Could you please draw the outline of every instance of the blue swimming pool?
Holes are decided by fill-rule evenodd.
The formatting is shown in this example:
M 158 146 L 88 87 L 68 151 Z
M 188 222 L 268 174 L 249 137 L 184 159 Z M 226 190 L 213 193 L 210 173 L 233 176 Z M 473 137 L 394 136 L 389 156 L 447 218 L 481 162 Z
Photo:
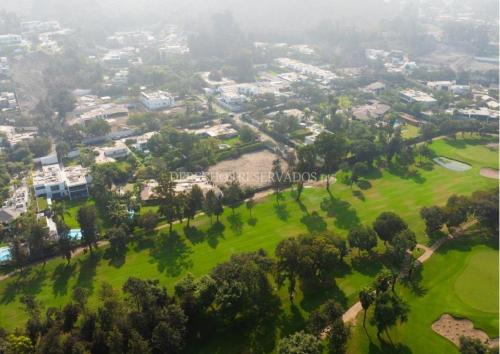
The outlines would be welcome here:
M 68 234 L 69 237 L 74 240 L 81 240 L 82 238 L 82 236 L 81 229 L 71 229 Z
M 3 262 L 10 261 L 11 259 L 10 248 L 7 246 L 3 247 L 0 247 L 0 263 Z

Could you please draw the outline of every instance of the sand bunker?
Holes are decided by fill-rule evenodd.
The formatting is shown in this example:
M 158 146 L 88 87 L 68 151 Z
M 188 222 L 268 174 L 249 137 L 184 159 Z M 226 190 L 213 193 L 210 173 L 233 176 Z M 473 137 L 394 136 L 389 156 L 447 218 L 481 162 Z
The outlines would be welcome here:
M 472 168 L 471 167 L 471 166 L 467 164 L 454 160 L 444 157 L 437 157 L 433 159 L 434 162 L 443 167 L 453 171 L 460 172 L 466 171 Z
M 494 169 L 490 168 L 481 168 L 480 171 L 480 175 L 485 177 L 495 179 L 499 179 L 499 170 Z
M 499 339 L 490 339 L 488 335 L 483 331 L 474 328 L 473 322 L 466 319 L 456 319 L 448 314 L 443 314 L 440 319 L 432 324 L 432 329 L 437 333 L 452 342 L 458 347 L 461 336 L 476 338 L 480 340 L 486 345 L 490 347 L 497 347 L 499 344 Z

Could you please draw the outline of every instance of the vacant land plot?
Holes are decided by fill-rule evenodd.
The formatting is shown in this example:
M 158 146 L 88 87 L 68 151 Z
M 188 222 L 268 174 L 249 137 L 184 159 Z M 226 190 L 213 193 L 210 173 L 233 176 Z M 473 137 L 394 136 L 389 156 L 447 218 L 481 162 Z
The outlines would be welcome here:
M 270 177 L 273 161 L 279 156 L 267 150 L 262 151 L 246 154 L 236 159 L 228 160 L 220 162 L 214 166 L 209 168 L 209 173 L 211 174 L 213 182 L 219 185 L 224 184 L 228 181 L 232 173 L 236 173 L 242 186 L 249 187 L 261 187 L 270 184 Z M 285 161 L 280 162 L 284 171 L 286 167 Z
M 490 338 L 497 338 L 499 328 L 498 311 L 498 266 L 499 256 L 497 244 L 475 231 L 471 232 L 459 239 L 451 241 L 438 250 L 428 262 L 424 264 L 420 282 L 411 288 L 401 287 L 397 291 L 408 303 L 410 307 L 408 322 L 390 330 L 392 342 L 383 334 L 382 338 L 386 341 L 380 342 L 377 338 L 375 329 L 367 324 L 368 334 L 364 330 L 360 319 L 353 330 L 349 352 L 356 353 L 435 353 L 446 354 L 457 353 L 456 345 L 433 331 L 432 326 L 445 312 L 456 318 L 465 318 L 473 322 L 475 328 L 483 330 Z

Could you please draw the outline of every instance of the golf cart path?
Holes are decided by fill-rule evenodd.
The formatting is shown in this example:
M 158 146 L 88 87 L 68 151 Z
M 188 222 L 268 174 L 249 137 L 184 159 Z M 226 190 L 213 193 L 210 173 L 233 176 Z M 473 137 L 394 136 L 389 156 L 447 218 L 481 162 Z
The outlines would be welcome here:
M 425 262 L 445 243 L 449 240 L 459 236 L 466 230 L 470 227 L 477 223 L 473 220 L 463 225 L 454 235 L 449 235 L 441 238 L 434 243 L 430 247 L 418 243 L 416 247 L 424 250 L 424 253 L 417 259 L 421 264 Z M 342 319 L 344 323 L 350 323 L 355 321 L 358 315 L 363 309 L 359 301 L 353 305 L 343 314 Z M 330 327 L 326 327 L 323 331 L 320 336 L 325 339 L 330 330 Z

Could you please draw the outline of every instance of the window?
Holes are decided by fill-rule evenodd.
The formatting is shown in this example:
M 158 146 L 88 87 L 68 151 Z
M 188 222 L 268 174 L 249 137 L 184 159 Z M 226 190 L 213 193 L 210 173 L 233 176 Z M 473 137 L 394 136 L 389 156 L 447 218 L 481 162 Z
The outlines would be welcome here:
M 54 185 L 56 186 L 51 186 L 50 189 L 52 192 L 57 191 L 59 191 L 59 185 Z

